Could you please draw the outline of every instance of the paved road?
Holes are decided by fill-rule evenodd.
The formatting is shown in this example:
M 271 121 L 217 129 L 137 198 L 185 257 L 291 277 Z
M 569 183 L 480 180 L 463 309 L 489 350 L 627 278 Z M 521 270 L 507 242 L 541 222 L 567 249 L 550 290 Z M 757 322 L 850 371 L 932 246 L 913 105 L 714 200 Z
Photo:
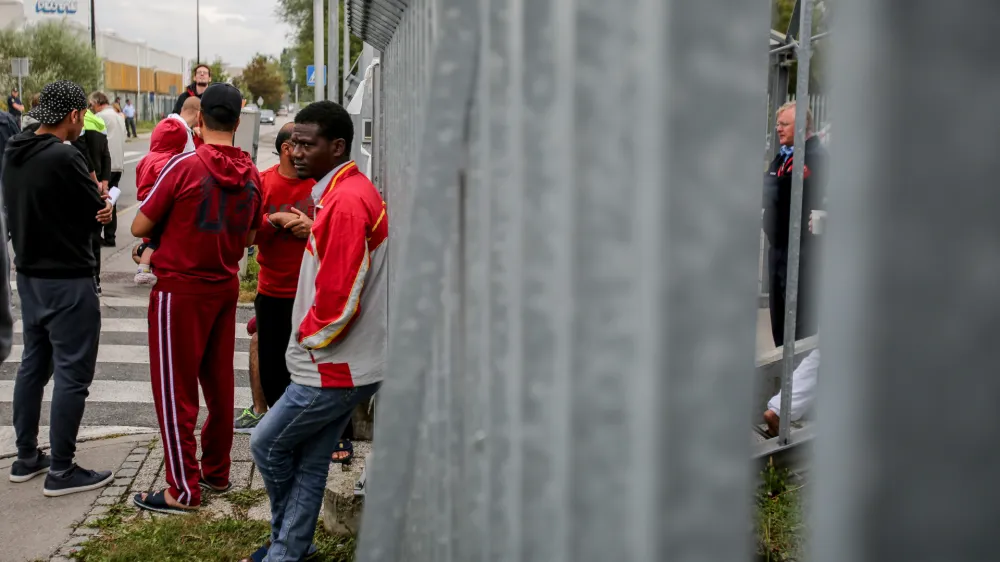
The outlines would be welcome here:
M 102 249 L 102 331 L 97 367 L 81 429 L 81 436 L 96 437 L 112 434 L 146 431 L 157 426 L 150 382 L 147 336 L 147 310 L 149 289 L 132 285 L 135 267 L 130 257 L 131 248 L 137 241 L 131 236 L 129 229 L 137 208 L 135 178 L 135 164 L 148 150 L 148 139 L 127 143 L 126 168 L 120 187 L 123 191 L 119 201 L 118 247 Z M 9 359 L 0 366 L 0 457 L 15 451 L 12 423 L 12 398 L 14 381 L 23 350 L 21 326 L 19 321 L 15 327 L 15 346 Z M 253 314 L 252 309 L 242 308 L 237 313 L 237 337 L 234 364 L 236 371 L 236 397 L 234 414 L 251 403 L 247 373 L 249 342 L 245 326 Z M 275 126 L 262 126 L 257 166 L 262 170 L 278 162 L 273 153 L 274 137 L 284 118 Z M 44 397 L 40 440 L 47 442 L 51 382 Z M 15 307 L 15 318 L 20 318 L 20 309 Z M 206 413 L 201 411 L 200 422 Z

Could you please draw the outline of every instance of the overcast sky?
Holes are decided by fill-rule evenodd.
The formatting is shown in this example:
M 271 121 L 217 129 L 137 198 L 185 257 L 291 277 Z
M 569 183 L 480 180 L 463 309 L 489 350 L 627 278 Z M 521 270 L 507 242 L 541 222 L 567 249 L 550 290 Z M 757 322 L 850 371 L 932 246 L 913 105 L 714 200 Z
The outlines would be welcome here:
M 286 35 L 291 30 L 275 16 L 276 0 L 201 0 L 201 47 L 202 59 L 210 61 L 219 56 L 229 65 L 244 66 L 256 52 L 278 55 L 289 42 Z M 196 56 L 196 0 L 96 0 L 97 29 L 111 30 L 125 38 L 143 40 L 153 47 L 190 59 Z M 89 26 L 89 0 L 79 0 L 79 11 L 74 18 Z M 34 0 L 24 0 L 26 14 L 31 19 L 54 17 L 36 13 Z

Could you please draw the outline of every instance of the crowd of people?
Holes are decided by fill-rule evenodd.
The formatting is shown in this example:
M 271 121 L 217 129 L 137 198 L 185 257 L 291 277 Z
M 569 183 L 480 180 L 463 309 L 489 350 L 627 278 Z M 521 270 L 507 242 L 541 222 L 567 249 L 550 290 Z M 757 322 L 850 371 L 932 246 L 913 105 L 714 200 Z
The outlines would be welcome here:
M 383 197 L 350 158 L 354 134 L 352 117 L 336 102 L 316 102 L 302 109 L 276 136 L 280 163 L 264 172 L 233 142 L 245 101 L 234 86 L 210 82 L 208 67 L 198 67 L 194 83 L 179 99 L 175 113 L 154 128 L 149 152 L 137 166 L 139 206 L 130 231 L 143 242 L 135 251 L 137 283 L 151 285 L 148 313 L 151 389 L 165 455 L 166 488 L 138 493 L 132 499 L 137 508 L 165 514 L 186 514 L 199 510 L 204 495 L 229 491 L 233 431 L 252 431 L 251 451 L 272 503 L 271 539 L 245 560 L 302 560 L 311 550 L 330 462 L 350 462 L 350 446 L 342 436 L 356 406 L 374 395 L 383 380 L 386 358 L 388 217 Z M 10 481 L 22 483 L 44 474 L 43 494 L 54 497 L 96 489 L 113 481 L 112 472 L 87 469 L 75 463 L 76 439 L 96 365 L 101 327 L 99 271 L 101 244 L 114 244 L 105 229 L 114 219 L 122 160 L 110 156 L 119 147 L 110 139 L 133 133 L 102 92 L 87 93 L 71 81 L 49 83 L 25 116 L 33 123 L 7 141 L 0 178 L 13 255 L 24 328 L 24 351 L 15 383 L 13 405 L 18 459 L 11 466 Z M 234 421 L 234 360 L 239 261 L 256 244 L 261 268 L 255 311 L 251 378 L 255 403 Z M 49 454 L 38 447 L 43 388 L 54 377 Z M 8 291 L 0 292 L 0 353 L 5 359 L 13 336 Z M 201 389 L 208 412 L 200 431 L 201 458 L 195 437 Z M 9 282 L 10 266 L 2 268 L 0 282 Z

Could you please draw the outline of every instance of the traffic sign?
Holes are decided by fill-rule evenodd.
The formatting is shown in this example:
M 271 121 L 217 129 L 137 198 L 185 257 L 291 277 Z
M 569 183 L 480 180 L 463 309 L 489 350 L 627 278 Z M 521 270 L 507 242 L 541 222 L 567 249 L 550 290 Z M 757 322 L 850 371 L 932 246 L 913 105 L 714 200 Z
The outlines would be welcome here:
M 19 78 L 24 78 L 29 76 L 29 59 L 25 58 L 12 58 L 11 61 L 12 75 Z
M 316 86 L 315 65 L 309 65 L 306 67 L 307 81 L 307 86 Z M 324 87 L 327 83 L 327 66 L 324 64 L 323 83 Z

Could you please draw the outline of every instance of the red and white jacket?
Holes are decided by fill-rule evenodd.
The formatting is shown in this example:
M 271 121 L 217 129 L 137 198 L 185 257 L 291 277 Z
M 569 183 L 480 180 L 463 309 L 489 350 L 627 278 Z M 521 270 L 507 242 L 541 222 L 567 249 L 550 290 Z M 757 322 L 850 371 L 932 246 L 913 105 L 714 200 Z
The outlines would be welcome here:
M 294 332 L 286 352 L 286 361 L 293 382 L 304 386 L 346 388 L 377 383 L 385 377 L 387 347 L 388 269 L 388 219 L 385 203 L 376 188 L 352 161 L 337 168 L 317 184 L 312 193 L 317 208 L 314 223 L 303 255 L 293 313 Z

